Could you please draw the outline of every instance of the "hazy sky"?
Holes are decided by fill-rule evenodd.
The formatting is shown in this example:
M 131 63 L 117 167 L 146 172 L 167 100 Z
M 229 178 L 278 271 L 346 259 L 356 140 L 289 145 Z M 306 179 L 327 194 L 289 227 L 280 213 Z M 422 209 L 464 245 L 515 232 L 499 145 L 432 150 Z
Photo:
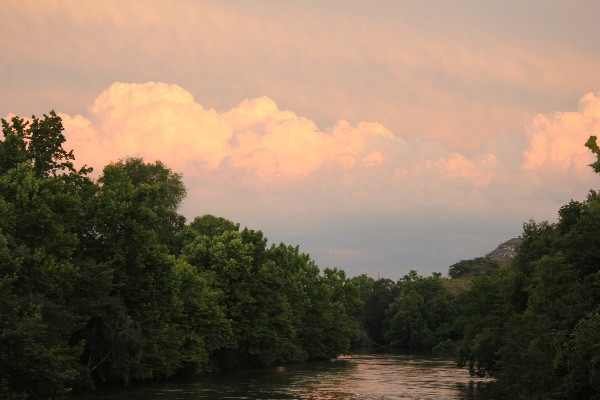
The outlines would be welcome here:
M 599 188 L 600 178 L 587 166 L 593 159 L 583 144 L 591 133 L 600 134 L 600 2 L 596 1 L 279 1 L 50 1 L 3 1 L 0 7 L 0 115 L 38 116 L 53 109 L 63 117 L 69 146 L 80 160 L 97 168 L 126 156 L 143 156 L 148 162 L 158 158 L 183 175 L 189 193 L 181 211 L 189 219 L 208 212 L 263 231 L 271 242 L 298 245 L 323 267 L 342 267 L 352 276 L 360 273 L 397 279 L 413 268 L 421 273 L 444 272 L 454 262 L 487 254 L 500 243 L 521 233 L 523 222 L 530 219 L 555 221 L 557 209 L 571 199 L 583 199 L 590 188 Z

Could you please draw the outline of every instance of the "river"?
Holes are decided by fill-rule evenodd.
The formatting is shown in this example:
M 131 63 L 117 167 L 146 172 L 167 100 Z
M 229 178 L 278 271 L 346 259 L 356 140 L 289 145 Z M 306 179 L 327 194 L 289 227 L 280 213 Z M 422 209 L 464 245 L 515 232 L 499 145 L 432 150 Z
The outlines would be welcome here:
M 216 373 L 189 380 L 178 379 L 142 384 L 123 390 L 101 390 L 86 396 L 73 396 L 72 400 L 170 400 L 237 399 L 253 400 L 264 399 L 369 400 L 398 400 L 402 399 L 437 400 L 489 400 L 498 398 L 487 391 L 488 382 L 484 379 L 471 378 L 465 369 L 458 369 L 452 360 L 401 355 L 385 355 L 377 354 L 345 356 L 329 361 L 283 366 L 267 369 L 257 369 Z

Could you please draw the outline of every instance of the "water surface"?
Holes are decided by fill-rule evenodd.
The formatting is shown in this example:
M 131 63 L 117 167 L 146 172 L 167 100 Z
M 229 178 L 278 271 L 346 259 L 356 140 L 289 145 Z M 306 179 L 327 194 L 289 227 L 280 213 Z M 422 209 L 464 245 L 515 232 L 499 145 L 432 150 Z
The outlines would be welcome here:
M 177 379 L 140 385 L 124 390 L 112 391 L 102 390 L 84 397 L 73 397 L 73 399 L 114 400 L 176 400 L 231 399 L 259 400 L 268 399 L 301 399 L 340 400 L 344 399 L 383 400 L 417 399 L 422 400 L 488 400 L 498 398 L 485 389 L 489 383 L 486 379 L 471 378 L 465 369 L 459 369 L 452 360 L 399 355 L 378 355 L 345 356 L 329 361 L 284 366 L 266 369 L 221 372 L 189 380 Z

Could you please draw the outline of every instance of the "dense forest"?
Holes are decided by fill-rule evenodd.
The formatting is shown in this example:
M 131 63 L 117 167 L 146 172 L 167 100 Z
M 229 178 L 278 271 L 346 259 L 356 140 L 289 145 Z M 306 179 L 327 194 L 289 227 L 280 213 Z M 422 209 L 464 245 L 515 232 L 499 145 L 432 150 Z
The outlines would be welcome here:
M 61 119 L 53 112 L 40 118 L 3 120 L 0 141 L 0 397 L 8 400 L 64 398 L 73 388 L 90 389 L 105 383 L 126 385 L 143 379 L 163 379 L 174 375 L 207 373 L 218 369 L 256 367 L 329 358 L 358 349 L 426 351 L 453 356 L 474 375 L 494 377 L 512 395 L 527 398 L 600 398 L 600 193 L 591 190 L 585 201 L 572 201 L 558 211 L 558 223 L 525 222 L 521 243 L 511 264 L 504 267 L 482 259 L 461 261 L 450 268 L 448 279 L 437 273 L 424 278 L 413 271 L 398 281 L 362 276 L 348 278 L 342 269 L 320 268 L 296 246 L 269 244 L 261 231 L 249 229 L 219 216 L 205 215 L 188 222 L 177 211 L 186 194 L 181 176 L 160 163 L 131 158 L 108 164 L 96 180 L 89 177 L 91 168 L 74 168 L 74 153 L 63 148 L 65 140 Z M 600 172 L 600 152 L 593 135 L 587 145 L 599 158 L 591 167 Z

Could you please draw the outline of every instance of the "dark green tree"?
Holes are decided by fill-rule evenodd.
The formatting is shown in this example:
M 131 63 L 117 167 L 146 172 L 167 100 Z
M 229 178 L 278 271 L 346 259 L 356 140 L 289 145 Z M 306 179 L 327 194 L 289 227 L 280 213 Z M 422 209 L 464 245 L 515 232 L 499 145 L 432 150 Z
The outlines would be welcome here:
M 599 348 L 600 338 L 600 308 L 598 308 L 579 321 L 572 334 L 572 338 L 568 345 L 566 357 L 568 363 L 566 381 L 566 392 L 573 398 L 584 399 L 588 399 L 598 398 L 600 391 L 600 352 Z
M 176 297 L 173 312 L 172 322 L 176 325 L 176 335 L 179 342 L 181 365 L 183 370 L 193 373 L 199 373 L 209 371 L 213 368 L 213 360 L 214 352 L 220 349 L 231 345 L 232 337 L 231 321 L 227 319 L 221 304 L 223 294 L 210 284 L 214 279 L 211 273 L 201 272 L 182 259 L 177 259 L 174 268 Z
M 590 164 L 590 165 L 596 173 L 600 173 L 600 148 L 597 142 L 597 138 L 595 135 L 591 135 L 585 145 L 585 146 L 589 148 L 592 153 L 597 157 L 597 159 L 594 163 Z
M 486 257 L 480 257 L 470 260 L 462 260 L 449 267 L 448 275 L 452 278 L 455 279 L 463 277 L 472 277 L 486 271 L 489 274 L 493 273 L 499 269 L 499 266 L 497 262 Z
M 364 306 L 361 315 L 361 324 L 371 344 L 380 347 L 389 344 L 385 336 L 385 330 L 386 312 L 388 308 L 394 301 L 398 294 L 398 287 L 394 281 L 385 278 L 381 278 L 372 282 L 372 289 L 364 296 Z
M 99 310 L 87 323 L 85 356 L 89 361 L 90 371 L 96 380 L 121 380 L 126 384 L 132 379 L 167 376 L 171 375 L 179 369 L 182 362 L 176 328 L 171 320 L 176 291 L 174 269 L 175 259 L 169 256 L 168 246 L 177 226 L 178 219 L 176 212 L 185 192 L 181 178 L 159 162 L 145 164 L 141 159 L 128 159 L 106 166 L 98 182 L 99 188 L 93 205 L 94 211 L 93 230 L 90 242 L 86 250 L 91 258 L 103 266 L 106 272 L 112 276 L 112 290 L 104 308 Z
M 223 295 L 222 303 L 226 317 L 232 321 L 233 345 L 223 349 L 215 355 L 217 363 L 227 366 L 271 365 L 283 359 L 282 351 L 289 347 L 288 342 L 293 338 L 292 312 L 284 293 L 284 282 L 282 270 L 273 261 L 266 261 L 266 241 L 260 232 L 229 230 L 222 230 L 222 233 L 210 237 L 204 234 L 198 235 L 192 242 L 185 245 L 181 256 L 200 271 L 213 273 L 215 286 Z
M 59 174 L 84 175 L 92 170 L 90 168 L 84 167 L 78 171 L 74 167 L 73 163 L 74 157 L 72 150 L 68 151 L 62 147 L 66 139 L 63 133 L 64 129 L 61 118 L 52 110 L 48 115 L 44 114 L 42 119 L 31 116 L 31 122 L 27 122 L 23 119 L 16 116 L 9 122 L 3 119 L 1 120 L 4 139 L 0 142 L 0 174 L 14 168 L 24 162 L 29 163 L 37 176 L 55 176 Z
M 81 228 L 87 218 L 86 205 L 94 191 L 92 182 L 86 177 L 87 169 L 76 171 L 71 163 L 72 153 L 63 149 L 62 122 L 53 112 L 41 119 L 34 117 L 30 124 L 15 116 L 10 123 L 2 119 L 3 137 L 0 142 L 0 281 L 2 288 L 0 335 L 0 389 L 3 397 L 42 399 L 63 397 L 79 376 L 79 357 L 83 348 L 75 333 L 85 319 L 82 308 L 74 301 L 82 285 L 84 262 L 79 255 Z M 31 385 L 32 376 L 36 384 Z
M 151 378 L 164 378 L 179 372 L 198 373 L 225 366 L 261 366 L 284 362 L 334 357 L 348 351 L 357 334 L 369 281 L 348 279 L 341 269 L 325 269 L 322 274 L 312 259 L 295 247 L 283 245 L 269 247 L 263 234 L 222 218 L 206 215 L 187 225 L 177 210 L 186 193 L 181 177 L 159 161 L 148 163 L 138 158 L 129 158 L 106 166 L 97 182 L 87 178 L 88 168 L 74 169 L 74 153 L 63 148 L 65 140 L 61 119 L 53 112 L 40 118 L 2 120 L 0 151 L 0 398 L 12 400 L 64 398 L 74 385 L 88 387 L 104 382 L 128 382 Z
M 430 277 L 420 277 L 416 271 L 412 271 L 398 282 L 398 295 L 386 312 L 387 324 L 384 337 L 395 347 L 410 350 L 427 350 L 431 349 L 443 340 L 456 339 L 451 332 L 451 322 L 455 314 L 455 299 L 451 292 L 444 286 L 441 274 L 435 273 Z
M 458 362 L 459 366 L 467 366 L 471 374 L 479 376 L 492 375 L 497 371 L 497 353 L 501 345 L 504 331 L 504 324 L 507 317 L 507 309 L 506 305 L 508 288 L 512 275 L 511 270 L 502 270 L 499 275 L 490 276 L 485 273 L 473 278 L 470 290 L 460 294 L 457 299 L 459 314 L 455 323 L 461 333 L 461 339 L 459 343 L 459 357 Z

